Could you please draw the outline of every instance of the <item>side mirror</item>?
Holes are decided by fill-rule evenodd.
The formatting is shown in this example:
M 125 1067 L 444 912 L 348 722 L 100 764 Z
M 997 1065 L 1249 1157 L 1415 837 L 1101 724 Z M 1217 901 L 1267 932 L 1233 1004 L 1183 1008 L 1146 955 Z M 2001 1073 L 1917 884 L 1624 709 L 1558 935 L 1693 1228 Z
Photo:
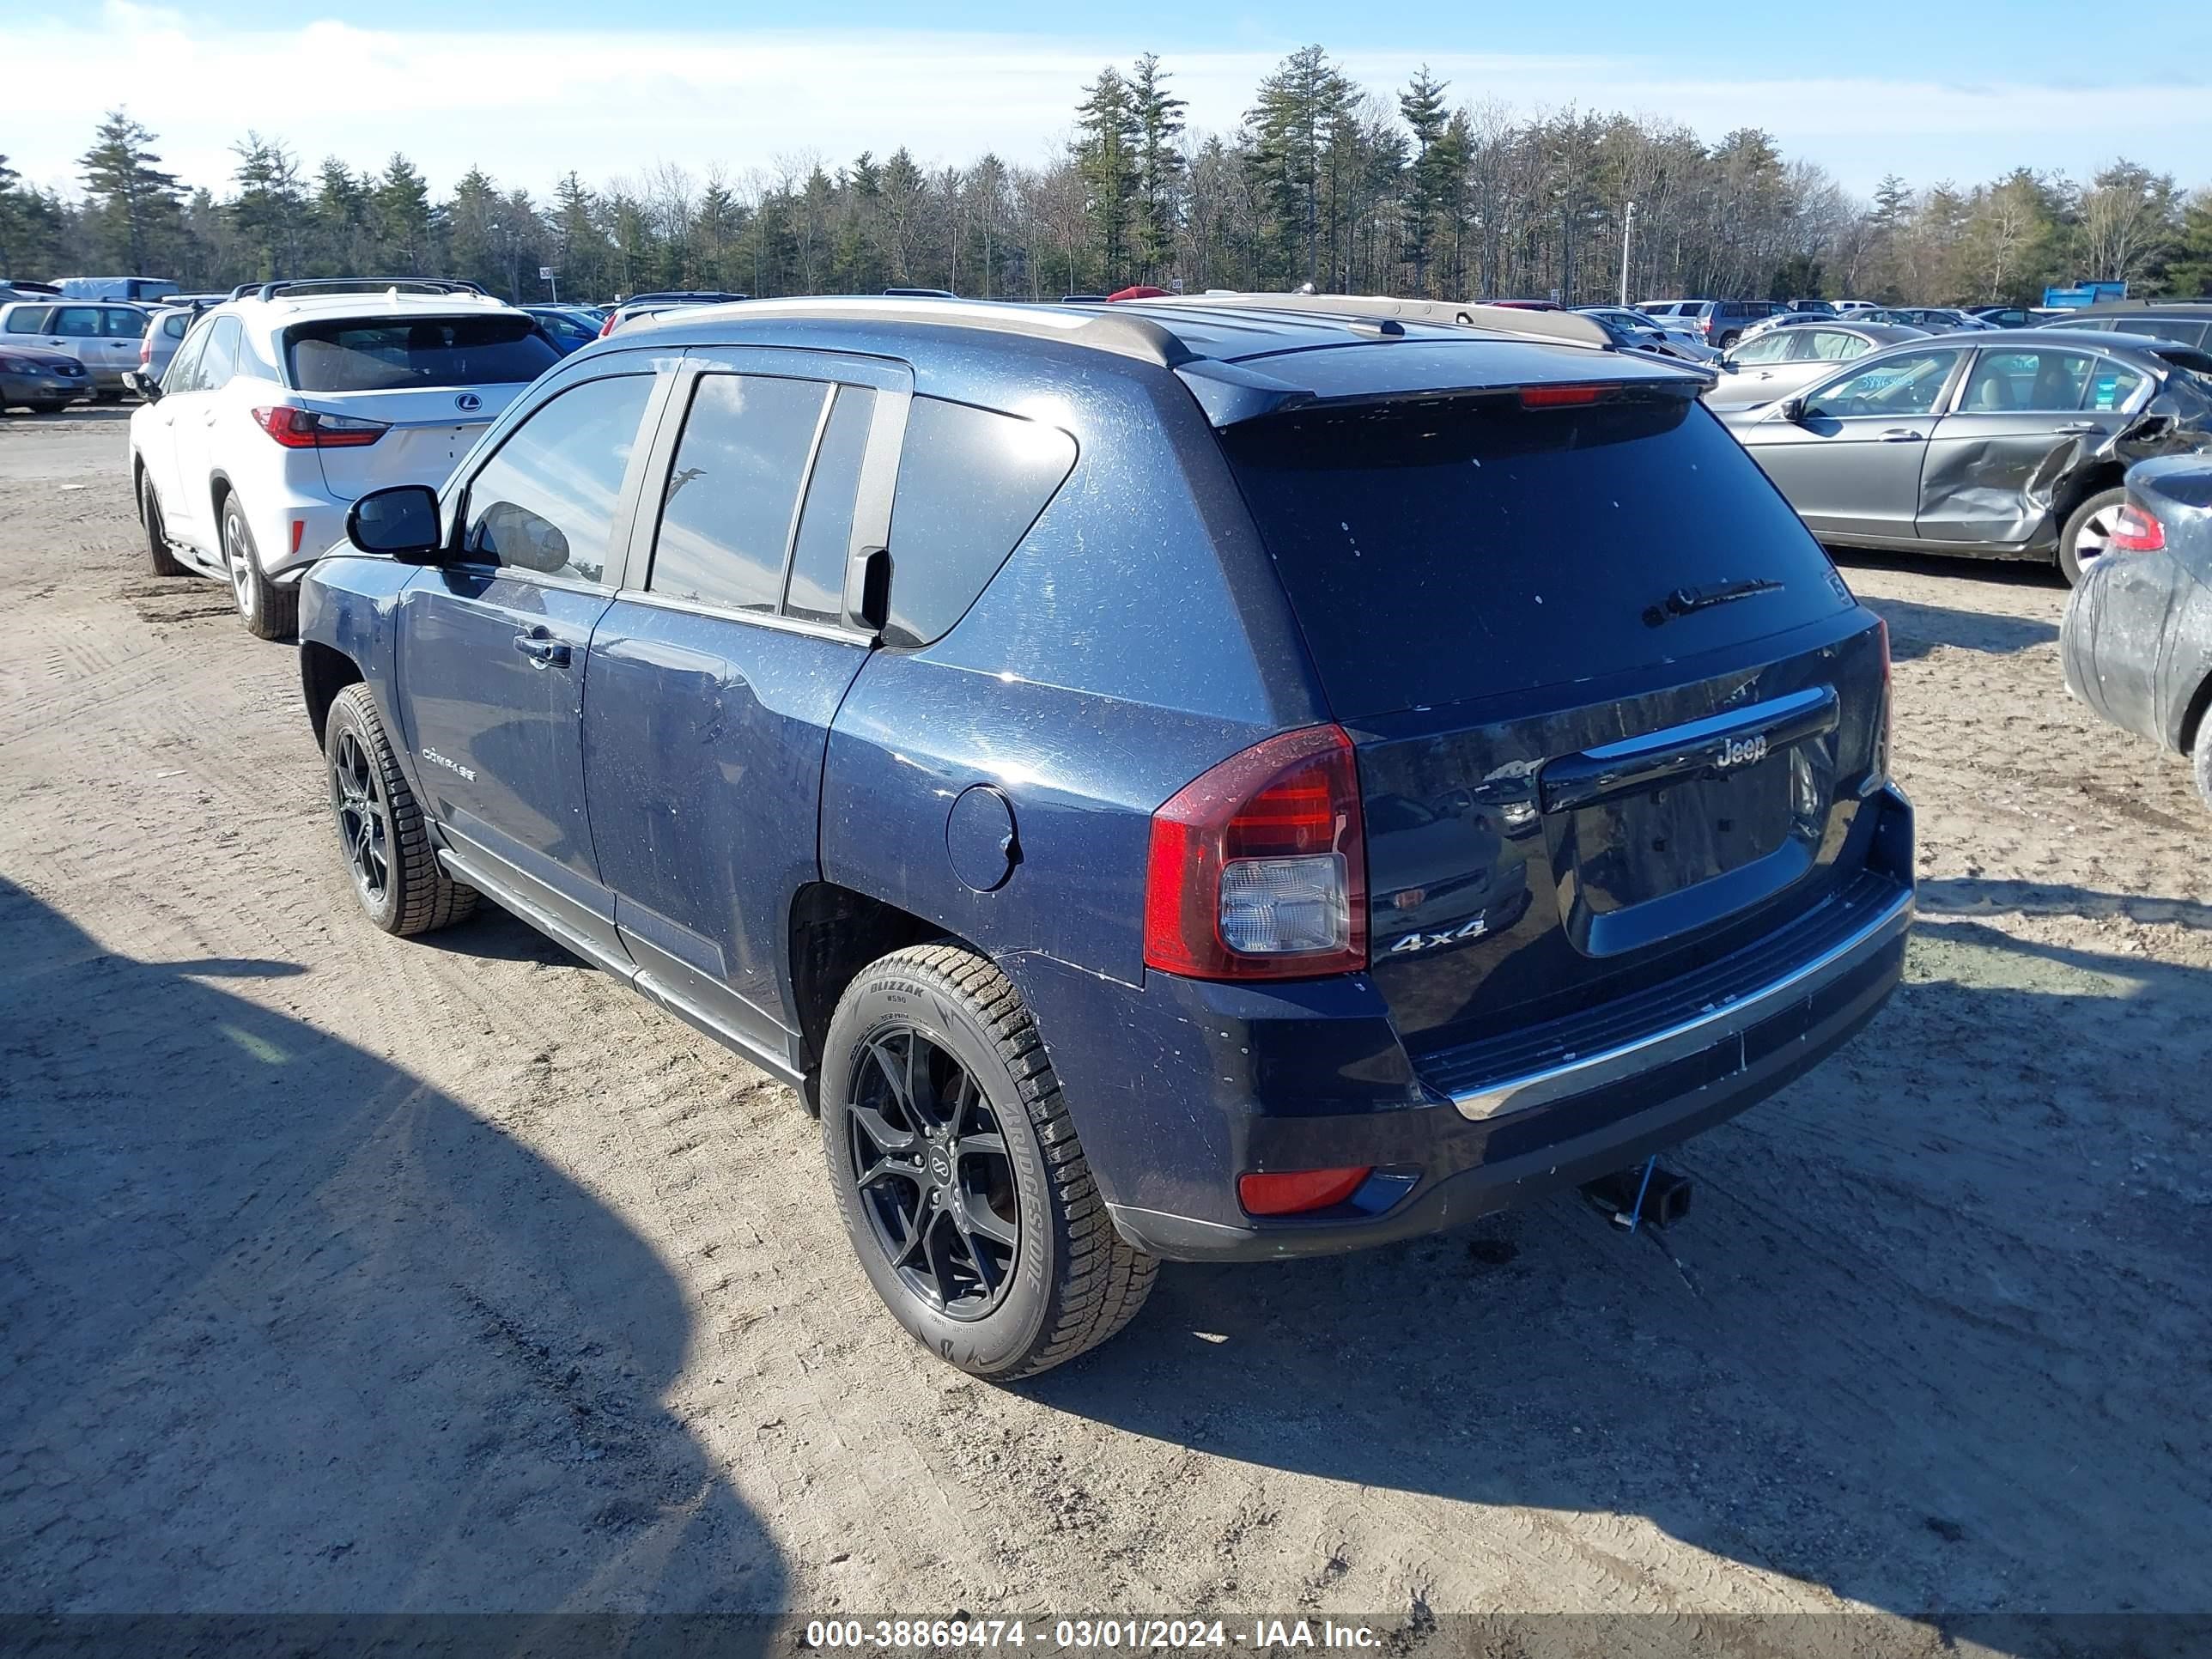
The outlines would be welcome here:
M 347 512 L 346 532 L 349 543 L 364 552 L 385 555 L 409 563 L 439 563 L 444 547 L 438 495 L 427 486 L 409 484 L 389 487 L 368 493 L 356 500 Z
M 1802 397 L 1793 397 L 1782 401 L 1778 407 L 1778 412 L 1781 419 L 1794 424 L 1802 423 L 1806 411 L 1806 399 Z
M 163 394 L 160 380 L 155 377 L 137 370 L 127 371 L 124 378 L 128 386 L 146 402 L 151 404 L 158 401 Z
M 848 562 L 846 585 L 848 623 L 873 635 L 880 635 L 888 623 L 892 561 L 887 548 L 873 547 L 862 550 Z
M 1721 355 L 1716 366 L 1725 373 L 1733 374 L 1738 372 L 1738 362 L 1733 353 Z

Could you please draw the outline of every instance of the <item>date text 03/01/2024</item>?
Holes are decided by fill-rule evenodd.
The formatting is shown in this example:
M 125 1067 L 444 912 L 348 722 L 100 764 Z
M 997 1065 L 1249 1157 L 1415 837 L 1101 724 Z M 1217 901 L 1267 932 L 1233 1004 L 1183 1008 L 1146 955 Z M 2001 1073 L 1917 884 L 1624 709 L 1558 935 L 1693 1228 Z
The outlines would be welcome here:
M 1253 1649 L 1370 1649 L 1378 1644 L 1372 1627 L 1324 1620 L 1255 1619 L 1237 1626 L 1223 1620 L 1130 1618 L 1036 1620 L 984 1618 L 813 1620 L 806 1627 L 805 1646 L 817 1650 L 914 1650 L 1028 1646 L 1033 1644 L 1052 1650 L 1180 1650 L 1239 1647 Z

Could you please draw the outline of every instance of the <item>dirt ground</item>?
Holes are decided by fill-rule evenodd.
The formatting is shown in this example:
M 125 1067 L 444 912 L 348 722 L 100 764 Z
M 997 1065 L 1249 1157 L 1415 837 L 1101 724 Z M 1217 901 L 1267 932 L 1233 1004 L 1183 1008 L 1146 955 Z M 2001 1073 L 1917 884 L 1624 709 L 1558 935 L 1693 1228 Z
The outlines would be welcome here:
M 2017 567 L 1854 561 L 1845 573 L 1893 629 L 1899 775 L 1920 807 L 1923 908 L 1905 989 L 1855 1045 L 1783 1095 L 1682 1150 L 1697 1213 L 1667 1237 L 1620 1237 L 1564 1197 L 1457 1236 L 1296 1266 L 1166 1269 L 1147 1311 L 1109 1349 L 1013 1390 L 966 1381 L 909 1343 L 876 1304 L 837 1226 L 814 1129 L 793 1096 L 499 913 L 421 943 L 386 939 L 353 914 L 288 649 L 249 639 L 216 584 L 148 576 L 127 493 L 119 411 L 0 427 L 0 1610 L 696 1610 L 1435 1613 L 1466 1611 L 2202 1610 L 2212 1604 L 2212 828 L 2177 760 L 2091 722 L 2059 682 L 2057 580 Z

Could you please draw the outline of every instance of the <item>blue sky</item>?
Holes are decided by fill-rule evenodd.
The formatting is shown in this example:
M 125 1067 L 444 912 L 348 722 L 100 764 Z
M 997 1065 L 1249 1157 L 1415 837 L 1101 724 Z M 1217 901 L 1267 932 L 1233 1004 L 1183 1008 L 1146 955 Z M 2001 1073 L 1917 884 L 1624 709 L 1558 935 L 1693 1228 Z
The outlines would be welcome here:
M 2212 3 L 2155 0 L 2120 9 L 2039 0 L 1912 6 L 1700 0 L 1556 7 L 1405 0 L 1389 8 L 1287 0 L 1259 8 L 896 5 L 869 0 L 726 6 L 679 0 L 611 9 L 602 0 L 456 5 L 424 0 L 151 4 L 109 0 L 35 9 L 9 24 L 14 61 L 99 66 L 99 72 L 12 78 L 0 144 L 27 179 L 65 186 L 100 111 L 119 100 L 160 134 L 168 164 L 191 182 L 224 186 L 233 143 L 248 126 L 287 141 L 311 163 L 332 152 L 362 166 L 404 149 L 443 190 L 473 161 L 505 182 L 542 191 L 569 165 L 594 182 L 670 162 L 739 179 L 907 143 L 924 163 L 960 163 L 985 150 L 1034 161 L 1065 138 L 1079 87 L 1102 62 L 1160 52 L 1200 131 L 1233 128 L 1257 80 L 1285 52 L 1319 40 L 1364 84 L 1388 93 L 1425 60 L 1452 82 L 1455 99 L 1494 100 L 1523 113 L 1573 104 L 1680 120 L 1710 139 L 1738 125 L 1767 127 L 1791 155 L 1820 162 L 1862 194 L 1893 169 L 1916 184 L 1976 181 L 2019 164 L 2084 176 L 2118 155 L 2212 185 Z

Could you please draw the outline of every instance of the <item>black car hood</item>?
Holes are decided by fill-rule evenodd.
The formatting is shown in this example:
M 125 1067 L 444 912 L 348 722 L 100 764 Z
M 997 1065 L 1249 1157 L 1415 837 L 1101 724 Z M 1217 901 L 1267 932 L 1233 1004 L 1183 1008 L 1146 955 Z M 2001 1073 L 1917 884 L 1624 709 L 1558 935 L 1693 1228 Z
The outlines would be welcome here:
M 64 365 L 76 366 L 79 360 L 70 353 L 49 347 L 13 344 L 0 343 L 0 356 L 37 362 L 44 366 L 55 367 Z

